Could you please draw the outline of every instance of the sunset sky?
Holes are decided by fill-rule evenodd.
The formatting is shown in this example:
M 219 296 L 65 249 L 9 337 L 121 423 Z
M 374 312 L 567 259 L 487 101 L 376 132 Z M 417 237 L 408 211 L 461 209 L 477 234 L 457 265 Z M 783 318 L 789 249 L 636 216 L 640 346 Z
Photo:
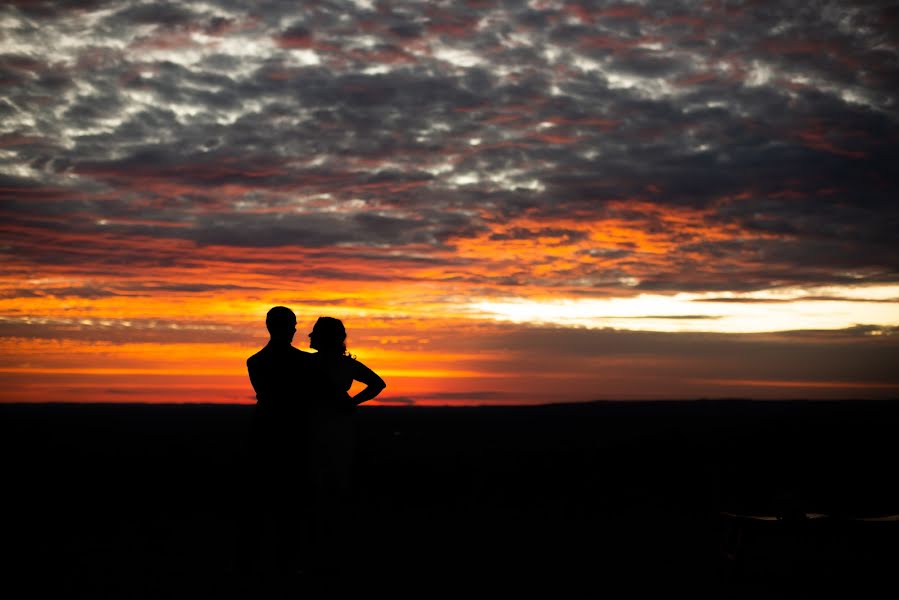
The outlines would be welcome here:
M 385 404 L 523 403 L 666 398 L 898 398 L 899 375 L 899 10 L 885 2 L 578 2 L 528 1 L 154 2 L 10 2 L 0 8 L 0 393 L 1 401 L 252 402 L 244 361 L 267 341 L 263 318 L 271 305 L 286 304 L 299 315 L 298 347 L 319 314 L 344 319 L 350 350 L 386 379 Z

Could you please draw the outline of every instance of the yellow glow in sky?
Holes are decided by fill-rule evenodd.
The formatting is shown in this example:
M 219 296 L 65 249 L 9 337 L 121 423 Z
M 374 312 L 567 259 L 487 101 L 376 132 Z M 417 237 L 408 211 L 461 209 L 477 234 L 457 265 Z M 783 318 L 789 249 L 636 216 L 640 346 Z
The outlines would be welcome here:
M 471 309 L 487 318 L 518 323 L 535 323 L 594 328 L 610 328 L 643 331 L 736 333 L 753 333 L 807 329 L 816 330 L 841 329 L 866 324 L 885 326 L 899 326 L 899 286 L 846 287 L 830 286 L 817 288 L 796 288 L 746 293 L 681 293 L 670 295 L 650 294 L 602 299 L 557 299 L 537 300 L 518 298 L 503 300 L 486 300 L 473 303 Z

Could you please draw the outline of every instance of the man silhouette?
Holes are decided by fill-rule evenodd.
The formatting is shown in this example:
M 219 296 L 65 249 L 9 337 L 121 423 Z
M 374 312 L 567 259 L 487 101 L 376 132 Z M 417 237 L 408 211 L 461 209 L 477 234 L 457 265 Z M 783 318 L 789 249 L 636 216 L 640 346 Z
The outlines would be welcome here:
M 257 398 L 251 438 L 251 465 L 253 486 L 254 512 L 257 519 L 256 542 L 261 545 L 256 559 L 263 562 L 255 566 L 264 570 L 285 568 L 290 561 L 303 560 L 308 524 L 308 439 L 313 405 L 327 397 L 326 380 L 316 374 L 311 354 L 295 348 L 292 343 L 296 328 L 296 316 L 288 307 L 276 306 L 268 311 L 265 323 L 271 337 L 267 345 L 247 360 L 248 374 Z
M 292 346 L 292 341 L 296 331 L 296 316 L 288 307 L 276 306 L 269 310 L 266 316 L 266 326 L 270 335 L 270 340 L 266 346 L 247 360 L 247 367 L 251 383 L 256 393 L 257 403 L 257 420 L 263 421 L 267 425 L 275 425 L 279 417 L 285 416 L 289 413 L 296 413 L 301 407 L 301 391 L 309 366 L 309 354 Z

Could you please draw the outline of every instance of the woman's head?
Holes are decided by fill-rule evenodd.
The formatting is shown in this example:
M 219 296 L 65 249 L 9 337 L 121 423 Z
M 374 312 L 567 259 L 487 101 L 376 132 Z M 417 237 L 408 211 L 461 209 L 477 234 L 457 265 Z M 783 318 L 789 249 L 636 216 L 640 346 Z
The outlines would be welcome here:
M 338 319 L 330 317 L 320 317 L 316 322 L 311 333 L 309 334 L 310 342 L 310 347 L 320 352 L 346 354 L 346 332 L 343 323 Z

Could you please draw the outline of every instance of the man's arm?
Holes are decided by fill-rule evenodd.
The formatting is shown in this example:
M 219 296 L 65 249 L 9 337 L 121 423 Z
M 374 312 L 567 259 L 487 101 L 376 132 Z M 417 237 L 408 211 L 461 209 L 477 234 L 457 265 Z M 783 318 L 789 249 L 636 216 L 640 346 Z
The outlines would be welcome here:
M 256 395 L 257 401 L 260 399 L 260 396 L 264 395 L 262 381 L 263 379 L 260 374 L 257 362 L 254 356 L 246 360 L 247 369 L 250 381 Z

